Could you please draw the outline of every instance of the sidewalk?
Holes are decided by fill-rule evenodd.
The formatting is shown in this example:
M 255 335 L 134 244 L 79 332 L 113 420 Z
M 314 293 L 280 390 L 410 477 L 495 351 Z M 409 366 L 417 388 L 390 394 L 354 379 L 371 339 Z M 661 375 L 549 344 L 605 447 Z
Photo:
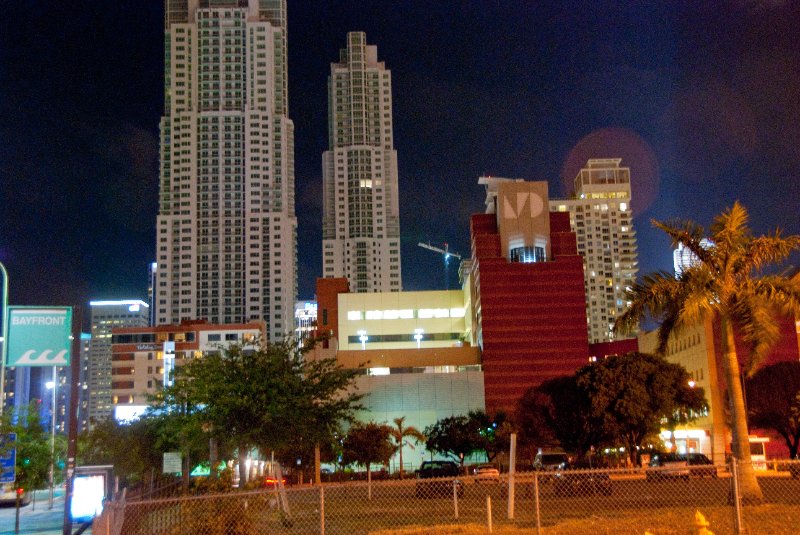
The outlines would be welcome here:
M 49 508 L 49 489 L 35 491 L 35 504 L 33 498 L 31 504 L 20 508 L 19 523 L 19 534 L 61 535 L 63 531 L 64 488 L 57 488 L 54 493 L 54 501 L 52 509 Z M 14 535 L 16 509 L 14 506 L 0 508 L 0 535 Z

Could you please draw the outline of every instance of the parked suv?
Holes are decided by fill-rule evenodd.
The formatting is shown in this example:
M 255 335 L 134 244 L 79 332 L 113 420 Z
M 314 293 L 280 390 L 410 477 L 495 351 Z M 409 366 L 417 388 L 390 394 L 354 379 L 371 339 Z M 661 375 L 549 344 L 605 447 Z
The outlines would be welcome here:
M 566 453 L 562 451 L 545 451 L 539 450 L 534 459 L 534 470 L 553 471 L 566 467 L 569 461 Z
M 438 495 L 452 495 L 454 486 L 459 497 L 463 495 L 463 484 L 458 478 L 460 471 L 459 467 L 455 462 L 449 461 L 424 461 L 416 472 L 418 478 L 416 483 L 415 492 L 418 497 L 432 497 Z

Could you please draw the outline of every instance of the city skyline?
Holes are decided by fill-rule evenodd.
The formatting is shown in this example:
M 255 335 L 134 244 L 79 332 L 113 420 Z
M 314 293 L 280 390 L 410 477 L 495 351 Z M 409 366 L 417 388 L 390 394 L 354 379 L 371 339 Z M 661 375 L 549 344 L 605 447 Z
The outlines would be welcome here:
M 690 218 L 704 224 L 739 198 L 750 210 L 757 233 L 780 228 L 798 234 L 800 139 L 800 52 L 796 48 L 800 8 L 788 2 L 732 2 L 719 7 L 682 2 L 659 6 L 627 6 L 609 2 L 537 5 L 518 3 L 440 3 L 342 2 L 325 5 L 288 1 L 288 65 L 289 115 L 294 122 L 297 188 L 299 299 L 312 297 L 315 278 L 321 275 L 322 172 L 319 158 L 327 144 L 326 75 L 348 32 L 363 31 L 392 70 L 394 137 L 398 154 L 403 289 L 441 289 L 442 257 L 417 247 L 418 241 L 448 242 L 451 250 L 469 255 L 468 215 L 484 211 L 478 176 L 489 175 L 549 181 L 554 197 L 565 197 L 578 170 L 591 158 L 619 158 L 631 171 L 634 222 L 639 246 L 640 274 L 671 268 L 672 252 L 666 238 L 650 227 L 649 219 Z M 148 263 L 156 258 L 155 217 L 158 199 L 158 120 L 164 113 L 163 74 L 163 5 L 121 0 L 103 11 L 77 13 L 55 2 L 11 6 L 1 28 L 0 116 L 2 121 L 0 259 L 9 269 L 11 304 L 77 304 L 93 298 L 145 298 Z

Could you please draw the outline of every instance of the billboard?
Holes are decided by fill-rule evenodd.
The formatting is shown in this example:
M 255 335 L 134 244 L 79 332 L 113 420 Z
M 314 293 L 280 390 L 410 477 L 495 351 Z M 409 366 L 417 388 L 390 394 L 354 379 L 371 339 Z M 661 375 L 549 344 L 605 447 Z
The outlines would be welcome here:
M 9 433 L 5 435 L 0 435 L 0 483 L 14 483 L 16 479 L 16 433 Z
M 69 366 L 71 329 L 72 327 L 72 307 L 38 307 L 8 306 L 7 311 L 7 321 L 4 348 L 6 366 Z

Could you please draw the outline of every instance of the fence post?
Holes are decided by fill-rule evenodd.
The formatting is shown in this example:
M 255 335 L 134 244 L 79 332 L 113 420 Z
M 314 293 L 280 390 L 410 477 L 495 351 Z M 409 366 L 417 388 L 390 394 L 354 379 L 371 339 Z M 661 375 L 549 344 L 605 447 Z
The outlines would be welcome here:
M 735 532 L 739 535 L 743 534 L 741 503 L 740 497 L 739 484 L 738 461 L 734 456 L 731 460 L 732 472 L 732 486 L 735 517 Z
M 454 518 L 457 519 L 459 518 L 458 501 L 458 496 L 457 498 L 458 490 L 458 486 L 459 482 L 456 478 L 453 481 L 453 492 L 454 514 Z
M 493 533 L 492 524 L 492 515 L 491 500 L 491 496 L 487 494 L 486 498 L 487 516 L 487 525 L 488 533 Z
M 536 531 L 537 535 L 540 535 L 541 525 L 540 517 L 539 488 L 539 482 L 538 473 L 534 472 L 534 499 L 535 505 L 536 527 Z
M 508 494 L 508 506 L 507 513 L 508 519 L 514 519 L 515 486 L 515 482 L 514 478 L 515 474 L 516 446 L 516 433 L 512 433 L 510 436 L 509 469 Z
M 325 507 L 324 490 L 324 486 L 320 484 L 319 486 L 320 496 L 320 535 L 325 535 Z

